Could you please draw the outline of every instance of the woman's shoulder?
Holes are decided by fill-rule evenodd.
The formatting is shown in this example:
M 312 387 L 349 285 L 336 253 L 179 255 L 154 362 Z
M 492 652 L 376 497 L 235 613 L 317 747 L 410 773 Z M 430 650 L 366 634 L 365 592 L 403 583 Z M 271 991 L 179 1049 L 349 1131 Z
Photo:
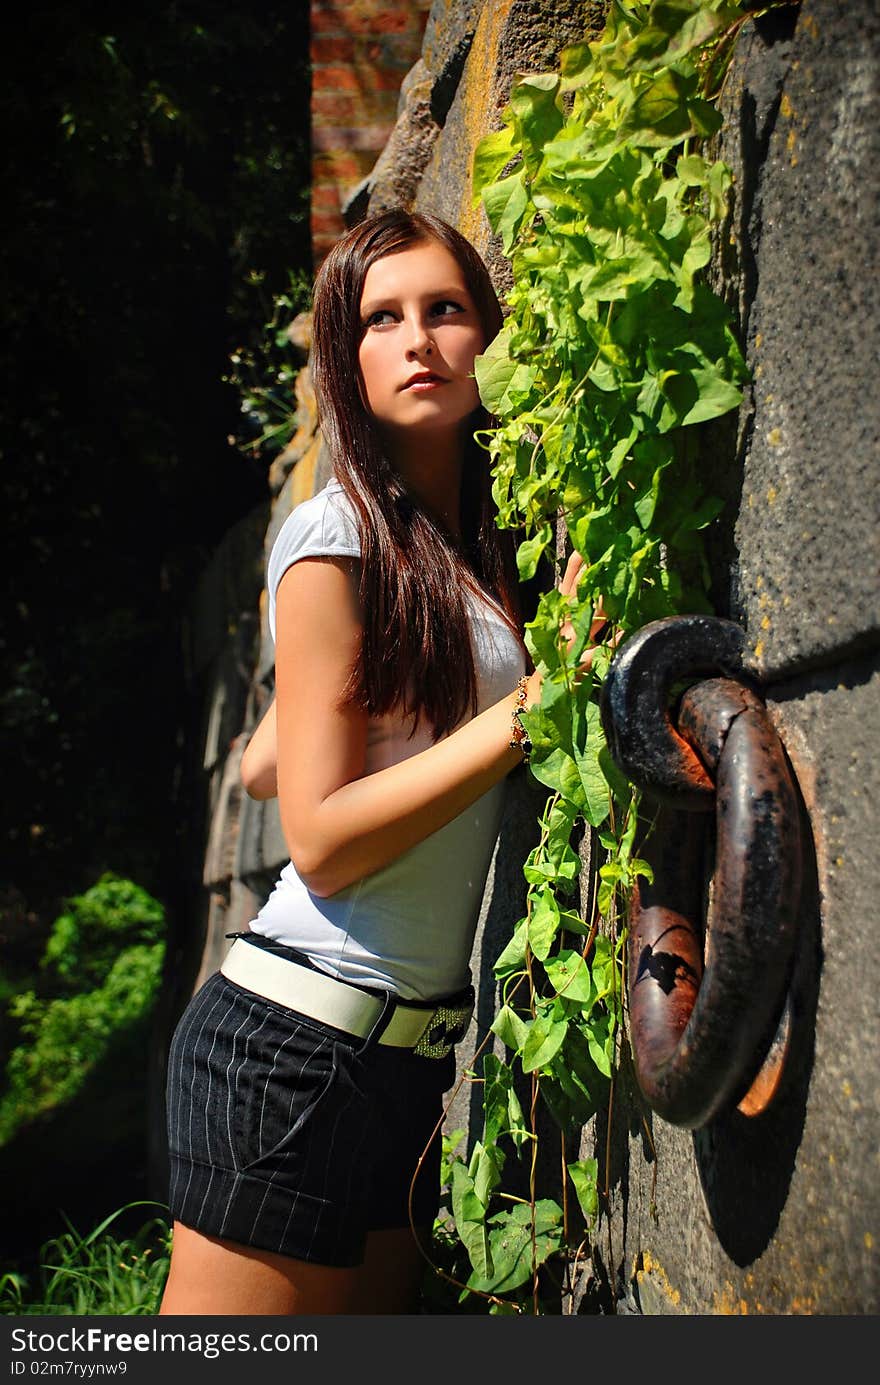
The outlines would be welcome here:
M 359 557 L 361 550 L 353 509 L 341 485 L 332 479 L 322 490 L 297 505 L 283 522 L 272 545 L 267 567 L 268 617 L 270 635 L 275 639 L 275 614 L 276 594 L 282 578 L 289 568 L 302 559 L 313 557 Z
M 274 541 L 269 561 L 269 577 L 279 578 L 283 569 L 292 561 L 306 557 L 319 556 L 360 556 L 360 545 L 355 517 L 352 506 L 339 482 L 332 478 L 320 491 L 296 505 L 282 525 Z

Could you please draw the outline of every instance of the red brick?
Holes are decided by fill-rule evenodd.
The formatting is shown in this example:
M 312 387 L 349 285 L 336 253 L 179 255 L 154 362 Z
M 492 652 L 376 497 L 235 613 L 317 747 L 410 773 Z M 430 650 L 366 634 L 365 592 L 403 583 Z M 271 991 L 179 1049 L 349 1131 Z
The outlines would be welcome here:
M 333 124 L 349 124 L 356 120 L 362 105 L 357 94 L 339 94 L 327 91 L 315 91 L 313 88 L 311 100 L 311 114 L 313 126 Z
M 356 64 L 353 60 L 350 64 L 314 65 L 312 77 L 312 91 L 349 92 L 360 93 L 364 84 L 364 69 L 372 73 L 372 69 L 367 69 L 365 64 Z
M 376 154 L 383 148 L 391 132 L 392 126 L 388 123 L 383 124 L 331 125 L 314 126 L 312 132 L 312 152 L 320 152 L 337 149 L 369 150 Z
M 311 0 L 310 53 L 312 68 L 312 212 L 311 225 L 313 260 L 316 268 L 345 229 L 339 206 L 370 171 L 393 128 L 402 80 L 417 60 L 431 0 Z
M 377 126 L 387 127 L 388 134 L 395 123 L 397 108 L 397 95 L 367 90 L 350 94 L 312 91 L 311 114 L 313 131 L 332 125 L 345 126 Z
M 396 107 L 396 98 L 403 80 L 412 63 L 408 63 L 404 66 L 365 62 L 358 65 L 357 71 L 359 78 L 369 90 L 393 93 Z
M 337 9 L 319 9 L 314 0 L 311 11 L 311 26 L 313 34 L 353 34 L 370 35 L 409 32 L 412 27 L 412 17 L 405 8 L 393 8 L 384 5 L 376 12 L 364 12 L 352 5 L 341 6 Z
M 335 215 L 327 213 L 312 213 L 310 222 L 313 238 L 320 235 L 331 236 L 339 233 L 344 227 L 344 221 L 341 212 Z
M 315 38 L 310 45 L 310 60 L 313 67 L 321 68 L 326 65 L 341 62 L 359 66 L 398 68 L 403 72 L 408 71 L 418 58 L 420 47 L 420 36 L 405 32 L 400 34 L 384 35 L 367 34 L 359 35 L 341 34 Z
M 313 184 L 319 181 L 323 183 L 332 181 L 344 185 L 354 185 L 362 178 L 376 160 L 372 157 L 351 149 L 339 149 L 319 153 L 313 158 L 312 165 Z
M 313 66 L 333 62 L 349 62 L 358 60 L 358 42 L 350 35 L 346 35 L 320 37 L 312 40 L 310 47 L 310 61 Z
M 313 212 L 338 212 L 340 207 L 339 184 L 335 178 L 332 183 L 321 183 L 317 185 L 313 184 L 311 191 L 311 207 Z
M 361 99 L 368 95 L 374 99 L 381 99 L 387 93 L 391 93 L 395 110 L 397 96 L 407 69 L 395 67 L 386 67 L 366 61 L 343 66 L 339 64 L 315 65 L 312 70 L 312 92 L 351 93 Z

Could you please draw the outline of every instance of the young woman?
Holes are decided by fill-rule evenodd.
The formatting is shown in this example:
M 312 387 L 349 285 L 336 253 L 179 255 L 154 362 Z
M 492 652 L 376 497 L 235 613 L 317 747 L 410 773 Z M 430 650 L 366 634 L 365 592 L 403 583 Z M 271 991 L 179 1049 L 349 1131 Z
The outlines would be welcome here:
M 473 440 L 483 416 L 472 370 L 502 322 L 500 308 L 481 257 L 453 228 L 433 217 L 394 211 L 362 221 L 333 248 L 316 278 L 313 315 L 313 370 L 322 428 L 333 462 L 333 480 L 289 515 L 267 563 L 268 621 L 275 643 L 276 701 L 253 737 L 243 768 L 244 784 L 256 798 L 276 793 L 290 858 L 266 904 L 186 1010 L 176 1030 L 167 1065 L 173 1250 L 162 1314 L 293 1314 L 415 1311 L 425 1262 L 411 1226 L 427 1241 L 438 1205 L 441 1099 L 455 1077 L 454 1045 L 467 1028 L 472 1006 L 469 963 L 476 921 L 500 818 L 504 780 L 529 750 L 516 712 L 540 697 L 538 673 L 527 674 L 510 538 L 495 526 L 486 453 Z M 575 559 L 562 582 L 571 592 L 579 574 Z

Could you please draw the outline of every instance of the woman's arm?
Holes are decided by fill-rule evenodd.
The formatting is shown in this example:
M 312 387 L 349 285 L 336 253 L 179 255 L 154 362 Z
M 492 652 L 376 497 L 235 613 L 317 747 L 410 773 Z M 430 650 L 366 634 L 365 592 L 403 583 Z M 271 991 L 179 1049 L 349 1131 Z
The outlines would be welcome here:
M 396 765 L 365 775 L 367 716 L 363 710 L 342 701 L 342 691 L 360 653 L 361 633 L 354 564 L 334 559 L 304 559 L 290 567 L 279 584 L 276 602 L 276 683 L 278 782 L 281 823 L 294 865 L 311 892 L 326 897 L 378 870 L 457 816 L 521 762 L 521 752 L 509 746 L 515 691 L 440 742 Z M 527 701 L 539 700 L 539 675 L 532 675 Z
M 240 767 L 240 776 L 242 784 L 249 796 L 256 800 L 267 800 L 277 796 L 276 705 L 273 699 L 259 722 L 254 729 L 242 755 Z
M 522 762 L 521 752 L 510 744 L 516 690 L 436 744 L 382 771 L 366 774 L 367 714 L 341 697 L 361 650 L 361 629 L 355 563 L 349 560 L 314 558 L 295 563 L 280 581 L 276 603 L 276 700 L 269 712 L 277 708 L 277 776 L 282 829 L 296 869 L 312 893 L 327 897 L 379 869 L 451 821 Z M 558 586 L 564 595 L 574 595 L 584 561 L 573 553 Z M 533 672 L 527 683 L 526 706 L 540 701 L 541 674 Z M 268 712 L 260 724 L 267 732 L 259 754 L 266 757 L 264 784 L 269 782 L 270 725 Z M 605 623 L 601 608 L 594 613 L 593 632 Z M 585 669 L 593 662 L 590 649 L 581 660 Z

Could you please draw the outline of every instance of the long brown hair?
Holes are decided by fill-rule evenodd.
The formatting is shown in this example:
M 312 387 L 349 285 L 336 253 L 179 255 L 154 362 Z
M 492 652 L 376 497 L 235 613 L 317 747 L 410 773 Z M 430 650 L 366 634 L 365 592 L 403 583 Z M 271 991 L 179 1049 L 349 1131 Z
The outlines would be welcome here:
M 474 247 L 454 228 L 437 217 L 394 209 L 360 221 L 332 247 L 316 276 L 312 328 L 312 370 L 321 427 L 336 476 L 354 508 L 361 548 L 360 593 L 363 621 L 362 650 L 346 693 L 375 717 L 397 708 L 417 719 L 424 715 L 438 738 L 477 708 L 477 689 L 466 602 L 466 587 L 479 583 L 494 595 L 516 633 L 521 633 L 513 537 L 496 526 L 487 452 L 474 441 L 473 433 L 490 421 L 481 406 L 472 416 L 463 471 L 461 503 L 462 538 L 457 542 L 415 501 L 385 455 L 373 419 L 360 395 L 358 354 L 362 335 L 360 305 L 366 273 L 375 261 L 431 239 L 446 247 L 458 263 L 478 312 L 487 346 L 502 325 L 502 312 L 487 269 Z

